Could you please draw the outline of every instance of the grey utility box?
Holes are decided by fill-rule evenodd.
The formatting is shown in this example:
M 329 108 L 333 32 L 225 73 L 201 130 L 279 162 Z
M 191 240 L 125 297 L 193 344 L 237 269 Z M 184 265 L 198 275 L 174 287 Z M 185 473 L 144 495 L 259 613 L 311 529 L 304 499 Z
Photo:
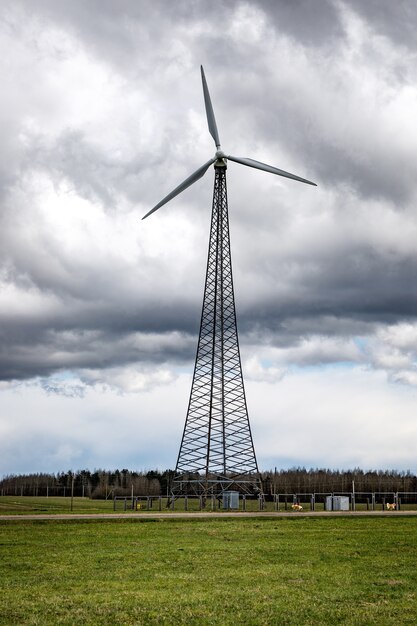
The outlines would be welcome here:
M 349 511 L 350 509 L 349 496 L 327 496 L 325 504 L 325 510 L 330 511 Z
M 226 510 L 235 509 L 239 509 L 239 492 L 237 491 L 223 491 L 222 493 L 222 497 L 223 509 L 228 509 Z

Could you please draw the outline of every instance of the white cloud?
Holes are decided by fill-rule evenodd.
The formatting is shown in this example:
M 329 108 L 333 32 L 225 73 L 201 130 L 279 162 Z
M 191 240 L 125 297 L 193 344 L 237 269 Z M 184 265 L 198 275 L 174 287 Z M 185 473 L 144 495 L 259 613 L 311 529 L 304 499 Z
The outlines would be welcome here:
M 90 369 L 82 370 L 81 375 L 84 382 L 104 390 L 107 388 L 117 391 L 131 393 L 136 393 L 144 391 L 148 391 L 156 387 L 173 383 L 176 378 L 173 372 L 166 368 L 156 367 L 148 368 L 148 371 L 140 371 L 137 365 L 129 367 L 111 368 L 104 370 L 92 370 Z
M 275 387 L 264 385 L 258 390 L 253 382 L 248 384 L 248 396 L 256 447 L 263 466 L 273 465 L 350 468 L 359 466 L 364 468 L 393 467 L 416 470 L 414 449 L 417 433 L 415 418 L 415 394 L 403 387 L 387 383 L 385 373 L 371 372 L 361 368 L 347 368 L 337 369 L 325 368 L 293 373 L 287 376 Z
M 282 378 L 264 381 L 247 376 L 246 390 L 254 440 L 260 466 L 265 469 L 303 465 L 315 467 L 344 467 L 417 469 L 414 455 L 417 430 L 415 419 L 415 394 L 406 386 L 387 384 L 385 374 L 360 368 L 294 370 Z M 156 385 L 123 394 L 108 385 L 88 386 L 83 397 L 48 394 L 36 383 L 2 391 L 0 473 L 32 471 L 55 471 L 68 468 L 124 466 L 135 468 L 172 467 L 175 463 L 184 422 L 191 375 L 187 374 L 169 380 L 161 378 Z
M 287 370 L 283 368 L 279 368 L 274 366 L 269 363 L 262 362 L 261 359 L 255 355 L 247 359 L 243 364 L 243 370 L 246 381 L 247 380 L 271 383 L 277 383 L 287 374 Z

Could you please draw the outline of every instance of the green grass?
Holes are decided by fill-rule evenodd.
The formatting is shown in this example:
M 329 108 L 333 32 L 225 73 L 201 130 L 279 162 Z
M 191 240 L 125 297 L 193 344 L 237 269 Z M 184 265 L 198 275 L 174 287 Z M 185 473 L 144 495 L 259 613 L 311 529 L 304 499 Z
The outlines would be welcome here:
M 205 625 L 318 625 L 417 624 L 417 527 L 415 519 L 407 517 L 386 518 L 306 518 L 295 516 L 290 518 L 182 520 L 123 519 L 114 521 L 76 520 L 25 520 L 0 522 L 0 625 L 58 625 Z

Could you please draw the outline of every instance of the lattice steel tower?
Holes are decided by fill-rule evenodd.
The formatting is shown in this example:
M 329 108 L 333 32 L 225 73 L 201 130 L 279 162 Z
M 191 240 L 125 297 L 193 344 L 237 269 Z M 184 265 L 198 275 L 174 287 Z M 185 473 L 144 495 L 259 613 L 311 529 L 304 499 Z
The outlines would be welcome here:
M 205 495 L 233 488 L 248 492 L 259 489 L 258 469 L 248 415 L 241 365 L 236 318 L 231 258 L 226 181 L 226 163 L 220 158 L 216 164 L 210 236 L 205 287 L 198 345 L 193 379 L 185 426 L 175 471 L 174 491 L 201 493 Z
M 205 104 L 209 130 L 216 144 L 216 154 L 147 213 L 144 219 L 202 177 L 213 163 L 215 176 L 210 237 L 205 287 L 197 353 L 187 416 L 176 467 L 173 489 L 174 493 L 207 495 L 218 494 L 227 489 L 236 489 L 245 493 L 257 493 L 261 488 L 257 464 L 248 415 L 241 365 L 236 318 L 231 259 L 226 181 L 227 160 L 309 184 L 316 184 L 290 173 L 251 159 L 226 155 L 221 149 L 219 135 L 204 72 L 201 68 Z

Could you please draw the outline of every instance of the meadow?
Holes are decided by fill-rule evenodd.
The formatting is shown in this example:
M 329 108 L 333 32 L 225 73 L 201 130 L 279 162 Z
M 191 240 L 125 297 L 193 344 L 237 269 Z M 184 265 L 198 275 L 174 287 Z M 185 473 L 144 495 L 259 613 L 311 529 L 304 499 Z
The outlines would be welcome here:
M 0 624 L 5 625 L 161 625 L 315 625 L 416 624 L 417 617 L 417 522 L 412 517 L 345 517 L 309 518 L 296 515 L 289 518 L 170 519 L 156 520 L 146 516 L 135 518 L 128 515 L 122 520 L 21 520 L 0 522 Z
M 2 496 L 0 499 L 0 515 L 18 515 L 49 514 L 53 515 L 61 513 L 67 514 L 71 512 L 71 497 L 35 497 L 25 496 Z M 74 497 L 72 504 L 72 509 L 74 513 L 109 513 L 113 511 L 113 500 L 93 500 L 88 498 Z

